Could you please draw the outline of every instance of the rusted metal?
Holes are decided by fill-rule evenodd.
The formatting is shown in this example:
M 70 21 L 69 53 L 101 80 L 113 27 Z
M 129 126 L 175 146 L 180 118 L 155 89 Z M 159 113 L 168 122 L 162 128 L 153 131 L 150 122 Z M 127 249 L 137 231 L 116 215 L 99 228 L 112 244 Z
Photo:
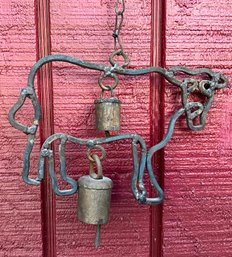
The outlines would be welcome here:
M 103 176 L 101 162 L 99 157 L 94 153 L 92 157 L 95 162 L 90 162 L 90 170 L 88 176 L 82 176 L 78 181 L 79 186 L 78 201 L 78 218 L 82 223 L 97 225 L 96 232 L 95 245 L 97 248 L 100 244 L 100 226 L 107 223 L 109 218 L 109 214 L 111 195 L 111 191 L 113 184 L 111 179 Z M 97 175 L 93 169 L 93 164 L 96 163 L 97 169 Z
M 28 140 L 24 155 L 24 163 L 22 175 L 24 181 L 28 184 L 35 185 L 39 185 L 44 177 L 45 160 L 48 160 L 48 168 L 52 184 L 53 191 L 58 195 L 70 195 L 75 193 L 78 189 L 78 185 L 76 181 L 66 175 L 65 149 L 66 143 L 69 141 L 76 144 L 85 145 L 88 151 L 97 147 L 103 149 L 102 145 L 122 140 L 131 140 L 133 166 L 131 184 L 132 193 L 137 201 L 143 204 L 157 204 L 161 203 L 164 197 L 163 191 L 159 185 L 155 177 L 152 165 L 152 158 L 154 154 L 168 143 L 173 133 L 176 121 L 181 115 L 185 114 L 188 128 L 195 131 L 204 129 L 206 121 L 207 114 L 213 102 L 214 95 L 216 90 L 224 88 L 227 84 L 227 80 L 225 76 L 218 72 L 214 72 L 208 68 L 190 69 L 178 66 L 168 69 L 160 67 L 152 67 L 141 69 L 125 69 L 128 62 L 127 56 L 124 53 L 120 41 L 116 41 L 119 45 L 120 50 L 116 50 L 111 55 L 109 60 L 112 66 L 108 66 L 87 62 L 73 57 L 62 55 L 49 55 L 39 60 L 32 68 L 29 75 L 27 87 L 21 91 L 18 101 L 12 108 L 9 113 L 9 121 L 12 126 L 28 135 Z M 99 83 L 101 88 L 102 80 L 106 77 L 112 77 L 114 81 L 113 87 L 117 87 L 118 79 L 117 75 L 137 76 L 155 73 L 159 74 L 172 84 L 181 89 L 182 105 L 171 117 L 167 133 L 161 142 L 153 146 L 148 150 L 142 137 L 136 134 L 125 134 L 96 139 L 82 139 L 64 134 L 53 134 L 46 139 L 41 148 L 39 161 L 38 174 L 36 179 L 29 178 L 30 156 L 33 149 L 35 137 L 41 116 L 40 106 L 38 102 L 34 87 L 34 82 L 36 74 L 41 67 L 47 63 L 53 62 L 67 62 L 85 68 L 104 72 Z M 22 107 L 27 98 L 31 100 L 34 110 L 34 121 L 30 127 L 18 123 L 15 119 L 16 112 Z M 54 156 L 51 144 L 56 140 L 60 141 L 59 155 L 60 159 L 60 173 L 63 180 L 69 184 L 71 188 L 67 190 L 60 190 L 54 169 Z M 153 188 L 158 196 L 148 198 L 143 180 L 145 171 L 147 171 Z M 115 55 L 122 55 L 125 61 L 122 66 L 112 60 Z M 122 11 L 118 10 L 119 1 L 117 1 L 116 16 L 123 18 L 124 6 L 124 0 L 122 3 Z M 202 97 L 201 101 L 195 101 L 190 98 L 194 93 Z M 106 90 L 114 91 L 112 86 L 104 86 L 103 83 L 102 92 Z M 122 25 L 118 24 L 116 34 L 117 40 Z M 188 76 L 203 76 L 202 80 L 194 78 Z M 137 145 L 140 149 L 140 153 L 138 152 Z M 106 134 L 108 135 L 106 128 Z
M 66 176 L 64 151 L 66 142 L 70 141 L 77 144 L 85 145 L 89 148 L 99 145 L 120 140 L 131 139 L 131 143 L 133 155 L 133 168 L 131 184 L 132 191 L 134 196 L 138 202 L 148 204 L 159 204 L 163 199 L 163 192 L 156 180 L 152 167 L 151 159 L 154 153 L 166 145 L 171 138 L 176 120 L 185 113 L 188 127 L 192 130 L 202 130 L 205 126 L 207 114 L 213 102 L 214 95 L 216 90 L 224 88 L 227 84 L 227 80 L 224 75 L 206 68 L 195 69 L 193 70 L 182 67 L 174 67 L 170 69 L 166 69 L 159 67 L 152 67 L 144 69 L 133 70 L 120 67 L 112 67 L 86 62 L 72 57 L 60 55 L 50 55 L 39 60 L 32 68 L 28 78 L 28 86 L 22 90 L 17 102 L 12 108 L 9 113 L 9 121 L 12 126 L 28 135 L 28 140 L 25 151 L 24 158 L 24 165 L 22 174 L 24 181 L 28 184 L 39 185 L 44 176 L 44 166 L 45 158 L 48 158 L 49 171 L 52 182 L 52 186 L 55 193 L 59 195 L 69 195 L 77 192 L 77 182 Z M 34 87 L 34 81 L 36 73 L 44 64 L 53 61 L 61 61 L 71 63 L 81 67 L 103 71 L 111 72 L 116 74 L 138 76 L 155 72 L 160 74 L 170 82 L 181 89 L 182 103 L 182 107 L 175 113 L 171 119 L 168 131 L 164 139 L 158 144 L 154 146 L 147 152 L 145 142 L 139 135 L 133 134 L 126 134 L 112 137 L 96 139 L 81 139 L 63 134 L 55 134 L 47 138 L 41 149 L 38 173 L 38 177 L 34 179 L 29 178 L 30 156 L 34 145 L 34 141 L 40 118 L 40 107 L 36 95 Z M 71 185 L 71 189 L 67 190 L 59 190 L 57 181 L 54 170 L 54 163 L 53 152 L 50 148 L 51 143 L 56 140 L 61 140 L 60 160 L 61 162 L 61 176 L 67 183 Z M 15 115 L 25 102 L 26 98 L 30 99 L 34 108 L 34 120 L 31 126 L 29 127 L 19 123 L 15 120 Z M 143 178 L 146 167 L 152 186 L 159 195 L 154 198 L 147 198 Z M 180 73 L 190 75 L 204 75 L 204 79 L 199 81 L 191 78 L 178 79 L 177 76 Z M 195 92 L 205 97 L 205 103 L 190 101 L 189 98 Z M 138 162 L 137 143 L 141 148 L 141 158 Z M 195 125 L 193 121 L 199 117 L 199 124 Z M 206 75 L 209 79 L 205 79 Z
M 84 223 L 97 225 L 98 224 L 103 224 L 107 223 L 109 215 L 110 200 L 111 196 L 112 180 L 106 177 L 99 179 L 95 179 L 90 176 L 85 176 L 81 177 L 78 181 L 79 186 L 78 201 L 78 219 Z
M 95 100 L 95 104 L 96 122 L 96 129 L 99 130 L 107 131 L 116 130 L 120 130 L 120 107 L 121 103 L 119 99 L 115 97 L 105 98 L 100 97 L 102 98 Z
M 125 5 L 125 1 L 123 0 L 116 0 L 116 4 L 115 13 L 116 13 L 115 18 L 115 23 L 114 30 L 112 35 L 114 39 L 114 49 L 117 53 L 117 49 L 119 49 L 121 53 L 124 53 L 123 48 L 120 37 L 120 33 L 122 26 L 124 18 Z M 126 56 L 125 53 L 124 56 Z

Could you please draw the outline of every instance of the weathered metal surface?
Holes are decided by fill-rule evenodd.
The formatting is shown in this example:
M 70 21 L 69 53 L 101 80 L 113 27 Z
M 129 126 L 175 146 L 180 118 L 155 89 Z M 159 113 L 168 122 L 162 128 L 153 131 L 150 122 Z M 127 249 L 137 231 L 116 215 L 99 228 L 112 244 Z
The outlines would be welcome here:
M 111 195 L 111 189 L 113 185 L 112 180 L 107 177 L 104 177 L 103 174 L 101 162 L 100 158 L 95 154 L 90 157 L 94 159 L 90 163 L 90 168 L 89 175 L 80 177 L 78 181 L 79 192 L 78 199 L 78 219 L 83 222 L 89 224 L 103 224 L 107 223 L 109 214 L 110 201 Z M 97 173 L 94 172 L 94 165 L 96 163 Z
M 116 130 L 120 130 L 120 110 L 121 110 L 120 106 L 121 104 L 120 100 L 115 97 L 105 98 L 99 98 L 101 99 L 96 99 L 94 103 L 95 103 L 96 124 L 96 129 L 98 130 L 107 131 Z
M 106 224 L 108 222 L 111 197 L 111 190 L 113 186 L 113 182 L 110 178 L 103 176 L 101 161 L 101 157 L 95 154 L 91 155 L 92 162 L 90 159 L 90 172 L 88 176 L 82 176 L 78 181 L 79 190 L 78 191 L 78 220 L 84 223 L 89 224 L 97 225 L 96 230 L 95 240 L 95 244 L 96 248 L 100 246 L 100 229 L 102 224 Z M 96 165 L 97 173 L 94 172 L 94 162 Z
M 28 135 L 28 141 L 24 156 L 23 179 L 28 184 L 35 185 L 39 185 L 44 176 L 45 158 L 47 157 L 49 161 L 49 171 L 52 182 L 52 186 L 55 193 L 59 195 L 71 195 L 77 191 L 77 186 L 75 181 L 66 175 L 64 148 L 67 141 L 86 146 L 90 149 L 103 143 L 109 143 L 120 140 L 127 139 L 132 139 L 133 167 L 131 187 L 134 196 L 139 203 L 153 204 L 159 204 L 163 199 L 163 192 L 156 180 L 153 170 L 151 160 L 154 153 L 164 147 L 171 138 L 176 120 L 185 112 L 188 127 L 192 130 L 201 130 L 205 128 L 206 116 L 213 102 L 214 94 L 215 90 L 224 88 L 227 83 L 227 79 L 220 73 L 211 71 L 210 69 L 204 68 L 193 70 L 182 67 L 173 67 L 168 70 L 158 67 L 154 67 L 136 70 L 124 69 L 120 66 L 112 67 L 112 68 L 97 64 L 86 62 L 73 57 L 57 55 L 50 55 L 39 60 L 32 68 L 28 78 L 28 87 L 22 90 L 17 103 L 12 108 L 9 113 L 9 120 L 12 126 Z M 40 158 L 37 179 L 29 179 L 30 156 L 34 143 L 34 139 L 38 127 L 40 116 L 40 109 L 34 89 L 34 81 L 36 72 L 45 64 L 53 61 L 62 61 L 71 63 L 85 68 L 104 71 L 108 74 L 113 73 L 117 73 L 125 75 L 143 75 L 149 73 L 156 72 L 165 77 L 169 82 L 181 88 L 182 106 L 171 118 L 168 131 L 164 139 L 159 143 L 151 148 L 147 154 L 145 143 L 143 139 L 137 135 L 133 134 L 129 135 L 121 135 L 113 137 L 100 139 L 89 139 L 91 140 L 80 139 L 63 134 L 55 134 L 49 137 L 43 144 L 40 154 Z M 54 163 L 53 150 L 50 150 L 51 143 L 57 139 L 61 140 L 60 156 L 61 168 L 60 172 L 62 177 L 72 188 L 68 190 L 59 190 L 56 177 L 54 170 Z M 33 124 L 29 127 L 21 124 L 15 120 L 16 113 L 23 105 L 27 97 L 32 101 L 35 114 Z M 145 168 L 146 166 L 151 182 L 158 195 L 155 199 L 146 197 L 146 192 L 143 180 Z M 192 75 L 207 75 L 208 79 L 198 81 L 192 78 L 186 78 L 181 81 L 175 78 L 175 75 L 180 72 Z M 205 98 L 204 103 L 191 101 L 188 101 L 189 96 L 195 91 Z M 138 154 L 136 146 L 138 143 L 141 148 L 141 158 L 139 162 Z M 193 123 L 196 118 L 200 118 L 198 124 Z
M 103 176 L 101 161 L 101 157 L 95 154 L 91 156 L 90 164 L 89 175 L 80 177 L 78 181 L 79 190 L 78 191 L 78 207 L 77 214 L 78 220 L 87 224 L 97 225 L 96 229 L 95 242 L 95 246 L 98 247 L 100 246 L 100 233 L 101 225 L 107 223 L 109 218 L 109 214 L 111 195 L 111 190 L 113 186 L 113 183 L 111 179 Z M 94 162 L 96 165 L 97 173 L 94 172 Z
M 106 177 L 99 179 L 94 179 L 89 176 L 82 176 L 78 181 L 79 188 L 78 199 L 78 219 L 84 223 L 97 225 L 98 224 L 104 224 L 108 222 L 109 215 L 110 201 L 111 196 L 112 180 Z

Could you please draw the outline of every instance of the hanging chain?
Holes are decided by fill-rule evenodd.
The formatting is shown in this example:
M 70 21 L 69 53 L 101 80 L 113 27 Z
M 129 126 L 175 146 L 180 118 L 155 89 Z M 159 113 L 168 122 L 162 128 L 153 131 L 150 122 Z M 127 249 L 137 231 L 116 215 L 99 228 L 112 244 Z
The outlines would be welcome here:
M 112 35 L 114 39 L 114 49 L 113 53 L 109 56 L 109 61 L 113 67 L 105 70 L 103 75 L 101 76 L 100 77 L 98 83 L 103 92 L 106 91 L 112 91 L 118 84 L 118 78 L 114 72 L 115 68 L 119 69 L 120 68 L 122 69 L 129 65 L 129 61 L 128 57 L 125 53 L 121 42 L 120 33 L 122 26 L 122 25 L 124 18 L 125 4 L 124 0 L 116 0 L 116 4 L 115 13 L 116 13 L 115 18 L 115 23 L 113 33 Z M 110 77 L 114 80 L 113 85 L 106 85 L 102 82 L 106 77 Z M 117 56 L 122 56 L 124 63 L 121 65 L 114 60 L 115 59 L 113 58 Z
M 116 0 L 116 6 L 115 11 L 116 15 L 115 16 L 115 21 L 114 30 L 112 35 L 114 39 L 114 51 L 111 55 L 110 58 L 110 62 L 112 65 L 113 66 L 117 65 L 119 66 L 113 59 L 116 55 L 120 56 L 120 54 L 123 58 L 124 60 L 124 64 L 120 66 L 124 69 L 127 65 L 128 67 L 129 61 L 128 57 L 124 52 L 120 36 L 120 34 L 124 18 L 125 4 L 125 0 Z
M 122 27 L 122 25 L 124 18 L 125 4 L 124 0 L 117 0 L 116 3 L 115 13 L 116 13 L 115 19 L 115 23 L 114 30 L 112 35 L 114 39 L 114 49 L 116 52 L 117 48 L 117 42 L 119 46 L 119 48 L 123 53 L 123 48 L 121 42 L 120 36 L 120 32 Z

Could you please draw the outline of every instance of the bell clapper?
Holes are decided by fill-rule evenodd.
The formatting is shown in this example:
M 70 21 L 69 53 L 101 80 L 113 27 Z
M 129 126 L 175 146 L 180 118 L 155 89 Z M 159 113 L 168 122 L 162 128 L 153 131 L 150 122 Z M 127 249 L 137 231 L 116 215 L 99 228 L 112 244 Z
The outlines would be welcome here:
M 100 234 L 101 224 L 97 224 L 96 227 L 95 242 L 95 246 L 97 249 L 100 245 Z

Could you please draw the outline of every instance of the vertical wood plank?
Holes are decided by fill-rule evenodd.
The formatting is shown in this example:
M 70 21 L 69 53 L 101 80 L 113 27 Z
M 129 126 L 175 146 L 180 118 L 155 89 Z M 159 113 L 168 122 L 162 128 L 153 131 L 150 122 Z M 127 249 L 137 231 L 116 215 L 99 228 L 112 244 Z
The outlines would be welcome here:
M 34 3 L 30 0 L 2 0 L 0 8 L 0 186 L 0 226 L 1 230 L 0 237 L 0 257 L 30 257 L 34 256 L 38 257 L 42 257 L 42 250 L 40 202 L 39 188 L 27 185 L 23 182 L 21 173 L 23 164 L 22 156 L 25 149 L 26 137 L 22 132 L 17 130 L 10 125 L 8 119 L 8 113 L 10 109 L 17 101 L 20 91 L 26 84 L 28 74 L 33 63 L 36 61 L 34 11 Z M 29 113 L 33 111 L 29 101 L 26 101 L 23 109 L 18 112 L 17 119 L 24 124 L 30 124 L 31 120 L 27 118 Z M 31 156 L 32 160 L 30 175 L 33 177 L 36 172 L 35 165 L 35 154 L 38 150 L 38 139 L 34 150 Z
M 45 177 L 41 185 L 41 204 L 42 226 L 43 250 L 43 257 L 56 257 L 56 231 L 55 216 L 56 218 L 55 209 L 55 197 L 53 194 L 47 168 L 45 171 Z M 51 64 L 48 64 L 40 69 L 38 76 L 38 89 L 42 115 L 41 122 L 40 130 L 41 144 L 49 136 L 54 133 L 53 114 L 53 99 L 52 76 Z M 35 0 L 36 12 L 37 34 L 37 55 L 38 59 L 50 54 L 51 52 L 50 27 L 50 0 Z
M 165 149 L 165 189 L 166 199 L 164 203 L 163 222 L 164 239 L 163 248 L 164 257 L 191 257 L 195 256 L 200 257 L 208 256 L 213 257 L 223 256 L 224 257 L 232 257 L 232 178 L 231 174 L 232 168 L 232 129 L 232 96 L 231 85 L 230 87 L 216 92 L 213 105 L 207 116 L 207 122 L 204 130 L 196 132 L 188 130 L 184 119 L 177 123 L 173 138 Z M 168 66 L 182 65 L 194 68 L 201 67 L 207 67 L 226 75 L 231 83 L 232 72 L 231 68 L 232 28 L 232 8 L 231 1 L 226 0 L 216 1 L 204 0 L 206 1 L 170 0 L 167 4 L 167 44 L 166 61 Z M 166 86 L 165 110 L 168 120 L 174 109 L 179 107 L 181 103 L 176 89 L 172 86 Z
M 151 141 L 151 145 L 155 145 L 162 140 L 164 133 L 164 81 L 160 76 L 156 74 L 152 74 L 150 77 L 150 103 L 151 125 L 150 129 Z M 151 43 L 151 66 L 164 66 L 165 62 L 165 1 L 161 0 L 153 0 L 151 8 L 152 12 Z M 162 204 L 155 206 L 151 207 L 150 218 L 150 231 L 151 235 L 150 248 L 150 256 L 159 257 L 161 256 L 162 246 Z M 163 189 L 163 182 L 164 160 L 163 151 L 161 150 L 155 154 L 153 162 L 155 172 L 157 176 L 158 181 Z

